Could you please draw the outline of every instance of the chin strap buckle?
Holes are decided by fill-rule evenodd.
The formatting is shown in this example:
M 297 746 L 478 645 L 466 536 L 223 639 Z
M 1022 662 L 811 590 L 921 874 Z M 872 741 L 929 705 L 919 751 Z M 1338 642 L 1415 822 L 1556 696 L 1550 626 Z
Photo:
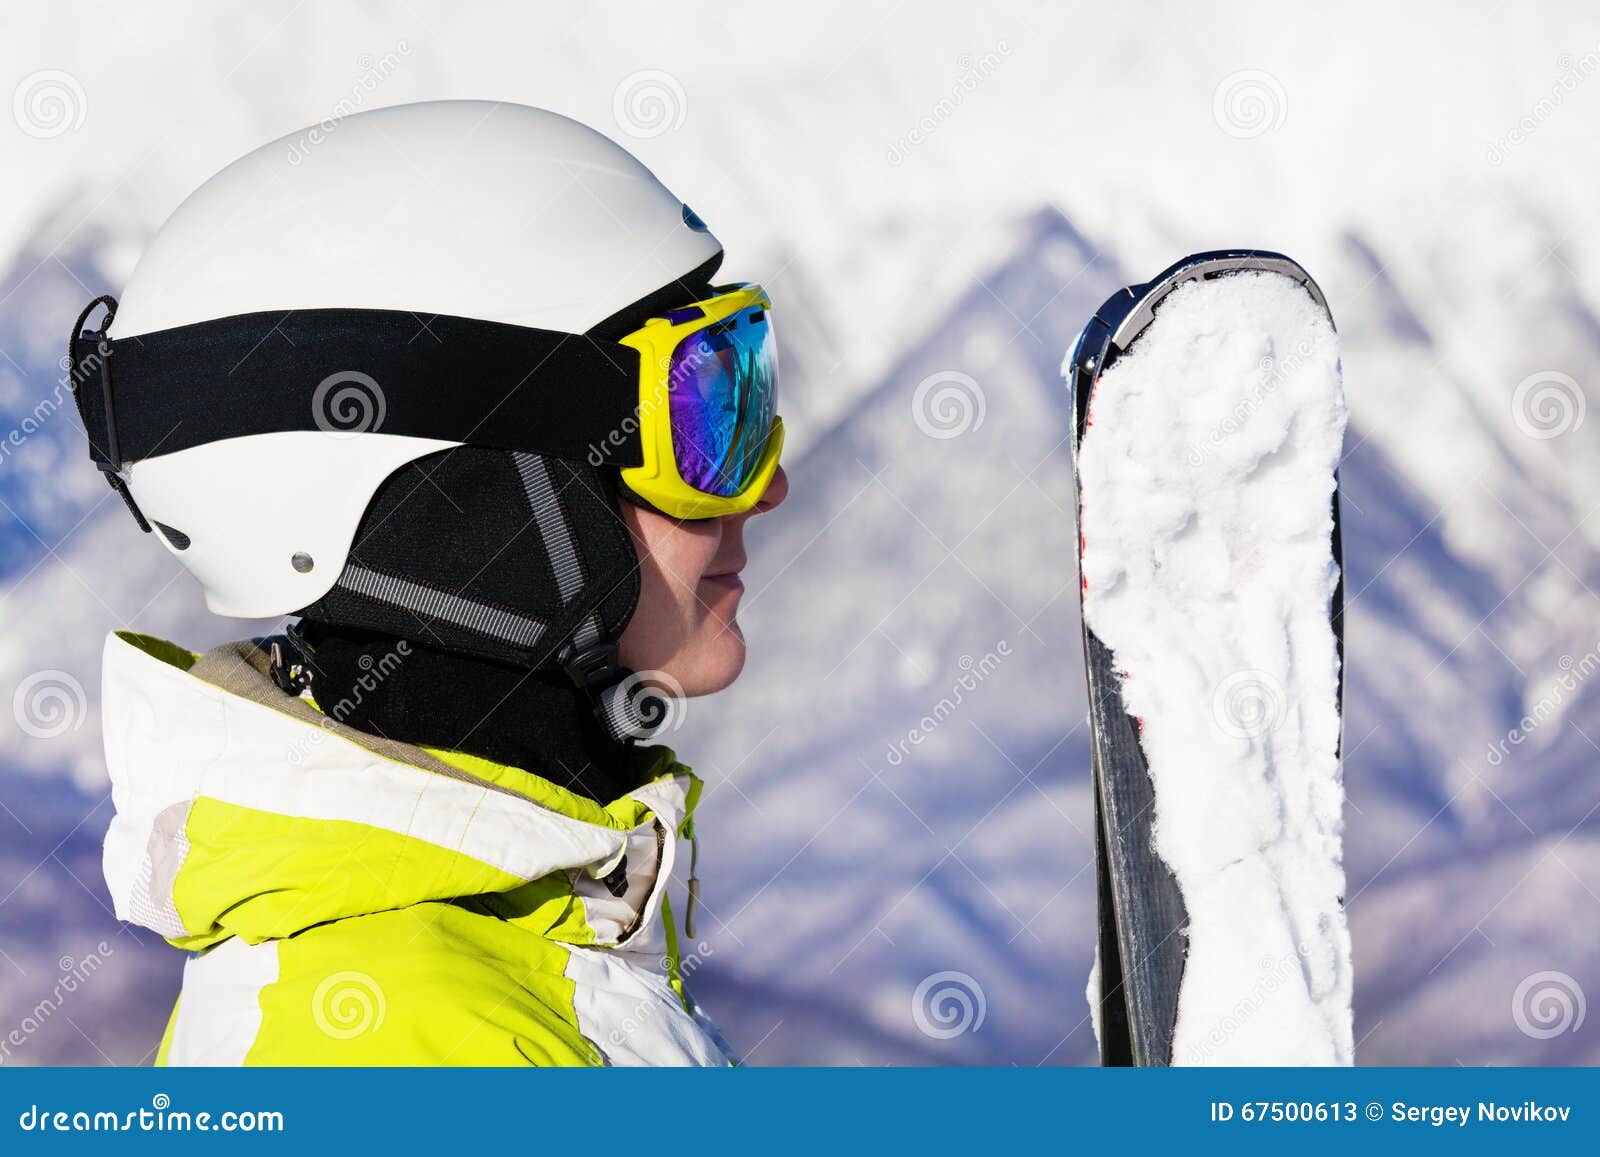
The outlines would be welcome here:
M 311 686 L 311 676 L 302 639 L 294 627 L 290 626 L 283 637 L 271 639 L 268 646 L 269 662 L 269 673 L 273 681 L 285 694 L 298 697 Z M 286 657 L 286 650 L 294 652 L 292 658 Z
M 578 688 L 586 693 L 596 718 L 611 740 L 630 746 L 649 733 L 648 722 L 640 718 L 634 702 L 636 695 L 630 693 L 638 686 L 630 671 L 620 663 L 616 643 L 602 642 L 580 649 L 574 645 L 560 662 L 562 667 Z
M 593 645 L 580 651 L 575 648 L 560 663 L 576 686 L 594 696 L 607 687 L 625 678 L 628 673 L 619 662 L 617 644 L 608 642 Z
M 648 739 L 672 717 L 671 696 L 644 681 L 620 662 L 615 643 L 599 643 L 580 650 L 575 647 L 559 662 L 576 685 L 588 695 L 595 715 L 606 732 L 614 741 L 629 745 Z

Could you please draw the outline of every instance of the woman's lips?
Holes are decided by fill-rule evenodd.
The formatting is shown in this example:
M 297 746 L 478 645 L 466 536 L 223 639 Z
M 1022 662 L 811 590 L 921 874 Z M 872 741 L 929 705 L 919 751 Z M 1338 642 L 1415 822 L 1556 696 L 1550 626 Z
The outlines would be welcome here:
M 709 585 L 721 590 L 744 591 L 744 584 L 738 570 L 703 576 L 701 581 L 702 585 Z

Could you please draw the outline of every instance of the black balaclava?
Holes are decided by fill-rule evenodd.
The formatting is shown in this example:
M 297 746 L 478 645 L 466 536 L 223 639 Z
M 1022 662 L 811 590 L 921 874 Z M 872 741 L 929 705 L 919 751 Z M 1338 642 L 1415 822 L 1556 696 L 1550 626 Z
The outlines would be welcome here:
M 533 670 L 355 628 L 305 620 L 301 624 L 310 653 L 306 658 L 319 708 L 356 729 L 394 740 L 459 750 L 530 771 L 579 795 L 605 804 L 640 785 L 628 746 L 605 732 L 586 697 L 563 672 Z
M 626 737 L 609 734 L 597 719 L 589 696 L 558 664 L 575 632 L 595 641 L 617 638 L 634 611 L 639 589 L 636 554 L 616 504 L 616 484 L 602 470 L 568 461 L 462 446 L 410 463 L 387 478 L 364 516 L 339 584 L 302 613 L 312 691 L 320 707 L 360 730 L 398 740 L 459 750 L 523 768 L 604 803 L 637 785 L 624 782 Z M 569 576 L 565 592 L 556 574 L 559 565 Z

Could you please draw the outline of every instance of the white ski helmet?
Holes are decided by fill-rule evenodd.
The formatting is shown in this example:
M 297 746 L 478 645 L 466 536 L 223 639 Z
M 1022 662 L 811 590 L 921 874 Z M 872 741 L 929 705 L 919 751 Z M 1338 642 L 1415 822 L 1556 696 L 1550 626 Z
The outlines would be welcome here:
M 398 311 L 412 318 L 412 344 L 435 345 L 430 322 L 439 314 L 579 335 L 672 283 L 710 275 L 722 250 L 698 218 L 626 150 L 582 124 L 546 110 L 491 102 L 447 100 L 374 110 L 302 131 L 257 149 L 208 180 L 173 213 L 140 259 L 115 311 L 114 341 L 237 315 L 333 308 Z M 327 594 L 343 571 L 357 525 L 381 483 L 401 465 L 459 443 L 384 431 L 385 384 L 358 366 L 338 366 L 316 397 L 321 428 L 221 438 L 124 464 L 126 485 L 143 516 L 167 529 L 161 539 L 199 580 L 211 611 L 239 617 L 272 617 L 302 609 Z M 226 381 L 218 381 L 215 405 L 232 405 Z M 281 327 L 266 340 L 285 341 Z

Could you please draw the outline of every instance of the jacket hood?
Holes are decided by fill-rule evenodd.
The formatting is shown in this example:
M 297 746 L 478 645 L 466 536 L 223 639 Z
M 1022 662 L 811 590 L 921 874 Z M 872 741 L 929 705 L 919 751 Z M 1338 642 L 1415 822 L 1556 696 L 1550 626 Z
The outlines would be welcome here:
M 181 948 L 198 949 L 236 936 L 249 943 L 284 938 L 317 924 L 434 901 L 471 903 L 569 944 L 614 945 L 633 940 L 656 916 L 701 784 L 664 746 L 635 749 L 641 788 L 603 806 L 527 771 L 448 751 L 393 742 L 356 731 L 323 715 L 309 698 L 284 694 L 269 677 L 267 658 L 255 643 L 232 643 L 201 655 L 148 636 L 117 632 L 106 639 L 103 671 L 104 736 L 115 814 L 105 841 L 104 870 L 118 917 L 150 928 Z

